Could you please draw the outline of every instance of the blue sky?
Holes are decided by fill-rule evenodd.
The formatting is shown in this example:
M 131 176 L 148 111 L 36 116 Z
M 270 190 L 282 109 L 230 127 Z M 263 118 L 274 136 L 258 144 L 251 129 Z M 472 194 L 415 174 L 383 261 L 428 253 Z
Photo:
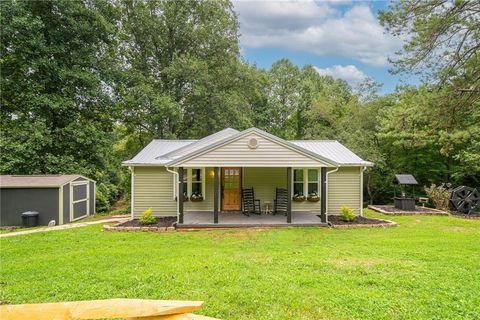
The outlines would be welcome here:
M 389 74 L 390 65 L 387 59 L 403 45 L 400 40 L 384 32 L 377 19 L 377 11 L 388 8 L 388 1 L 372 1 L 326 0 L 319 1 L 311 0 L 238 0 L 234 2 L 240 25 L 240 42 L 243 59 L 262 68 L 268 68 L 278 59 L 287 58 L 300 67 L 307 64 L 313 65 L 319 73 L 343 79 L 354 87 L 368 76 L 382 85 L 381 94 L 393 92 L 398 84 L 418 84 L 418 78 L 411 76 Z

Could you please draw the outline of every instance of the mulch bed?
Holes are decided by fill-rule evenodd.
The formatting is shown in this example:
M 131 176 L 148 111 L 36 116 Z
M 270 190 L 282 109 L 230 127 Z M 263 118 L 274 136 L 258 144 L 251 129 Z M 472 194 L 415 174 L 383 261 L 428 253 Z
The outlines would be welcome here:
M 448 215 L 448 212 L 443 211 L 436 209 L 425 207 L 418 207 L 418 205 L 414 211 L 407 211 L 398 209 L 391 205 L 369 205 L 368 208 L 381 213 L 389 215 L 419 215 L 417 214 L 423 215 Z
M 138 219 L 129 220 L 115 225 L 114 226 L 104 225 L 104 230 L 109 231 L 147 231 L 156 232 L 175 231 L 174 223 L 178 222 L 176 216 L 169 216 L 165 217 L 155 217 L 155 223 L 146 225 L 142 224 Z
M 348 222 L 341 220 L 340 216 L 336 215 L 328 215 L 328 221 L 331 226 L 335 228 L 348 228 L 371 227 L 389 227 L 398 225 L 394 222 L 387 220 L 378 219 L 362 217 L 363 216 L 357 216 L 354 221 Z
M 162 228 L 170 227 L 177 221 L 177 217 L 175 216 L 168 216 L 166 217 L 157 217 L 155 218 L 156 222 L 152 224 L 145 225 L 140 222 L 139 219 L 128 220 L 128 221 L 121 223 L 116 226 L 123 227 L 164 227 Z

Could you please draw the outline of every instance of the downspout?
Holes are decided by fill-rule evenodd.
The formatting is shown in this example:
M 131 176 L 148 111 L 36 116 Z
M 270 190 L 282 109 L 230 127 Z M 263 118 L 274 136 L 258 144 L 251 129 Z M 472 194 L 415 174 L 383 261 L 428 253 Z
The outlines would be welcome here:
M 362 169 L 361 167 L 360 178 L 360 205 L 359 209 L 360 213 L 360 216 L 363 217 L 363 173 L 367 168 L 365 165 Z
M 134 218 L 134 167 L 132 166 L 130 166 L 128 167 L 131 172 L 131 208 L 131 220 L 135 219 Z
M 178 185 L 177 185 L 179 182 L 178 172 L 170 169 L 166 166 L 165 165 L 166 170 L 171 173 L 176 177 L 175 180 L 173 188 L 174 192 L 174 198 L 175 198 L 177 187 L 178 189 Z M 177 217 L 177 225 L 179 222 L 179 203 L 178 194 L 176 200 L 177 211 L 176 209 Z
M 329 171 L 326 172 L 326 200 L 325 198 L 326 204 L 326 223 L 328 224 L 329 209 L 328 206 L 328 192 L 329 174 L 332 173 L 333 173 L 339 170 L 339 168 L 337 165 L 336 169 Z

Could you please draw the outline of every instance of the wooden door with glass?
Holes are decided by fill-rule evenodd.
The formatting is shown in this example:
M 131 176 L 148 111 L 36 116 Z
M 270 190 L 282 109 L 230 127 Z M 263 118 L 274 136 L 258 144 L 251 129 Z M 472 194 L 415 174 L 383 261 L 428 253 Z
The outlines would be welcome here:
M 227 211 L 237 211 L 241 210 L 241 168 L 222 168 L 222 210 Z

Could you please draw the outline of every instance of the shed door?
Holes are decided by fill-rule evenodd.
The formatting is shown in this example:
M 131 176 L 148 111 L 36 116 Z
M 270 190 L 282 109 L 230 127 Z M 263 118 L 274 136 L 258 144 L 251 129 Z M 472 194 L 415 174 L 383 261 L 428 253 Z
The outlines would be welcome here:
M 236 211 L 241 210 L 241 181 L 240 168 L 222 168 L 222 187 L 223 191 L 222 196 L 223 196 L 222 201 L 222 210 L 229 210 Z
M 71 183 L 70 187 L 71 197 L 71 221 L 84 217 L 89 215 L 89 185 L 88 181 L 76 181 Z

